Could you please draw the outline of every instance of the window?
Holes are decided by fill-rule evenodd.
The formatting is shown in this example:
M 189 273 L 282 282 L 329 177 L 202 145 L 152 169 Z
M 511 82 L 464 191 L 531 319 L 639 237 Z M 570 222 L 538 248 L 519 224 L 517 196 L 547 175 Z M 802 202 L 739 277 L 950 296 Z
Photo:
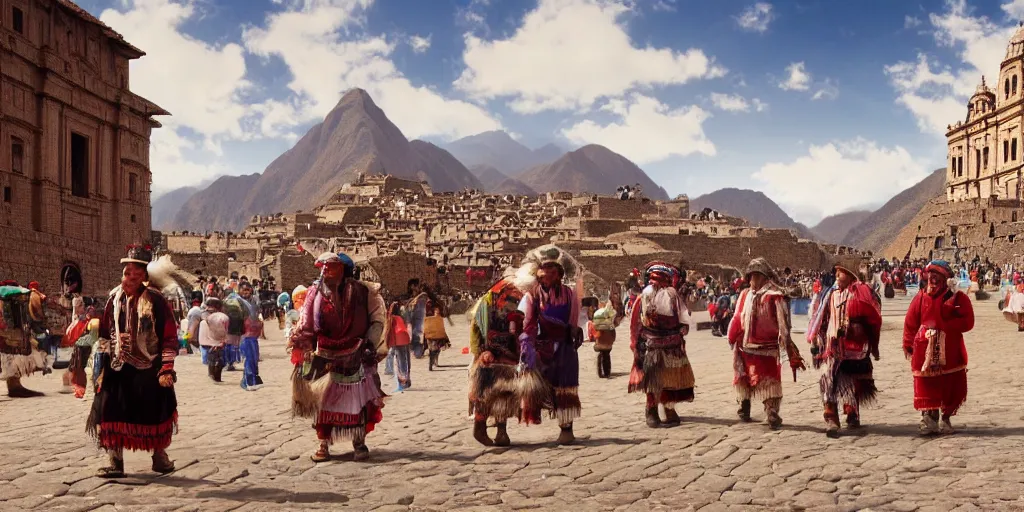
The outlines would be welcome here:
M 1010 81 L 1008 77 L 1004 82 L 1004 99 L 1008 99 L 1009 98 L 1010 90 Z
M 135 200 L 137 197 L 137 186 L 138 178 L 137 174 L 133 173 L 129 173 L 128 178 L 128 195 L 130 199 Z
M 71 133 L 71 189 L 74 196 L 86 198 L 89 197 L 89 173 L 88 138 L 82 135 L 75 133 Z
M 24 15 L 21 9 L 17 7 L 12 7 L 12 14 L 13 30 L 21 34 L 24 34 Z
M 1012 141 L 1011 146 L 1011 160 L 1016 162 L 1017 158 L 1017 140 L 1015 137 Z
M 1015 74 L 1012 78 L 1011 85 L 1011 94 L 1015 96 L 1017 93 L 1017 87 L 1018 79 L 1016 75 Z
M 24 144 L 22 140 L 12 136 L 11 143 L 11 168 L 12 172 L 20 174 L 24 172 L 23 164 L 24 158 Z
M 3 190 L 3 201 L 6 203 L 11 203 L 12 201 L 12 188 L 9 186 L 5 186 Z
M 985 170 L 986 169 L 988 168 L 989 156 L 989 147 L 984 147 L 982 153 L 982 166 Z
M 975 155 L 976 159 L 975 160 L 976 178 L 980 177 L 981 161 L 981 152 L 980 148 L 975 150 Z
M 958 174 L 957 172 L 958 177 L 962 177 L 963 175 L 963 156 L 959 156 L 957 160 L 958 160 Z
M 136 223 L 136 215 L 134 214 L 133 213 L 130 217 L 130 222 L 132 223 Z
M 1009 158 L 1009 141 L 1004 139 L 1003 144 L 1004 163 L 1008 162 Z

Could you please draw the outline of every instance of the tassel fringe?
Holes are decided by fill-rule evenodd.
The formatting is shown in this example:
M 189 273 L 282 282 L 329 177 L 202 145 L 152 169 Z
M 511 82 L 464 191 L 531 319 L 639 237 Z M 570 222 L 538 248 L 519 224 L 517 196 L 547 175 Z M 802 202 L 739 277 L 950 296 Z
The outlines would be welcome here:
M 87 424 L 87 433 L 98 441 L 99 447 L 109 450 L 126 449 L 132 451 L 150 451 L 166 449 L 171 443 L 172 437 L 178 430 L 178 415 L 175 411 L 171 418 L 159 425 L 142 425 L 120 422 L 106 422 L 96 425 L 91 423 Z

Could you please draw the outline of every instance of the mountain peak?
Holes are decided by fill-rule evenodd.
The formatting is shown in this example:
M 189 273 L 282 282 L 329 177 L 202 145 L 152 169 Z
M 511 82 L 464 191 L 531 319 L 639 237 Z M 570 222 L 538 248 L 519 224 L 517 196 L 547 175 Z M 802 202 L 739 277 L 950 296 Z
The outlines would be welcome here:
M 368 92 L 361 88 L 352 88 L 345 92 L 337 104 L 335 108 L 342 107 L 340 106 L 356 103 L 368 104 L 376 107 L 376 105 Z

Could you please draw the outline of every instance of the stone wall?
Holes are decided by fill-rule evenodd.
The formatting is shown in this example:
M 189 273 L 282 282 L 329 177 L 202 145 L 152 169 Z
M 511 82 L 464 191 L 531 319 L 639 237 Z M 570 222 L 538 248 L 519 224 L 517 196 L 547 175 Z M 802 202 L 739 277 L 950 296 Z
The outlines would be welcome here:
M 593 210 L 595 218 L 604 219 L 641 219 L 646 214 L 653 214 L 657 213 L 657 207 L 653 201 L 647 200 L 621 200 L 616 198 L 604 196 L 598 196 Z
M 433 286 L 437 284 L 437 274 L 436 267 L 428 266 L 424 256 L 405 252 L 400 252 L 394 255 L 374 258 L 369 261 L 369 265 L 377 275 L 386 294 L 393 298 L 406 293 L 408 279 L 419 278 L 421 282 Z
M 180 268 L 185 271 L 198 275 L 209 276 L 226 276 L 230 274 L 229 267 L 228 255 L 224 253 L 175 253 L 171 255 L 172 261 Z
M 771 265 L 778 268 L 787 267 L 802 269 L 828 269 L 832 264 L 834 257 L 823 250 L 818 244 L 808 241 L 801 241 L 788 230 L 776 229 L 761 229 L 757 237 L 715 237 L 702 234 L 678 235 L 646 234 L 643 236 L 670 251 L 677 251 L 684 261 L 692 263 L 712 262 L 744 269 L 751 259 L 764 256 Z
M 179 234 L 167 233 L 165 237 L 165 249 L 170 252 L 179 253 L 222 252 L 234 252 L 245 249 L 257 251 L 260 247 L 260 241 L 255 238 L 245 238 L 238 235 L 223 233 L 214 233 L 198 235 Z
M 1019 264 L 1024 263 L 1024 212 L 1016 201 L 1008 201 L 970 199 L 953 202 L 938 199 L 928 202 L 915 217 L 883 252 L 883 256 L 902 258 L 908 255 L 912 258 L 945 259 L 951 262 L 972 260 L 975 256 L 1000 264 L 1011 263 Z
M 83 280 L 83 294 L 90 296 L 103 296 L 120 283 L 121 273 L 120 258 L 124 256 L 123 246 L 116 252 L 109 247 L 97 245 L 88 241 L 7 226 L 0 237 L 0 280 L 13 279 L 23 286 L 32 281 L 38 281 L 45 293 L 59 293 L 61 289 L 60 272 L 63 266 L 70 264 L 79 267 Z
M 629 231 L 632 223 L 626 220 L 612 219 L 580 219 L 579 224 L 579 235 L 581 238 L 596 237 L 605 237 L 617 233 Z

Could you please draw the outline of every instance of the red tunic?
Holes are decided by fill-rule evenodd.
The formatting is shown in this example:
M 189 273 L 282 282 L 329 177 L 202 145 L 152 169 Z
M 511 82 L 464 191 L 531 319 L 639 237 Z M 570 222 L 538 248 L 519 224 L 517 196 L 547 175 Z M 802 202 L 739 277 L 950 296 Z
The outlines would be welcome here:
M 944 414 L 953 415 L 967 397 L 966 369 L 968 358 L 963 335 L 974 327 L 973 306 L 966 294 L 946 289 L 936 294 L 920 293 L 913 298 L 905 319 L 903 341 L 904 351 L 913 350 L 909 357 L 914 378 L 914 405 L 917 410 L 942 409 Z M 929 336 L 931 329 L 940 334 Z

